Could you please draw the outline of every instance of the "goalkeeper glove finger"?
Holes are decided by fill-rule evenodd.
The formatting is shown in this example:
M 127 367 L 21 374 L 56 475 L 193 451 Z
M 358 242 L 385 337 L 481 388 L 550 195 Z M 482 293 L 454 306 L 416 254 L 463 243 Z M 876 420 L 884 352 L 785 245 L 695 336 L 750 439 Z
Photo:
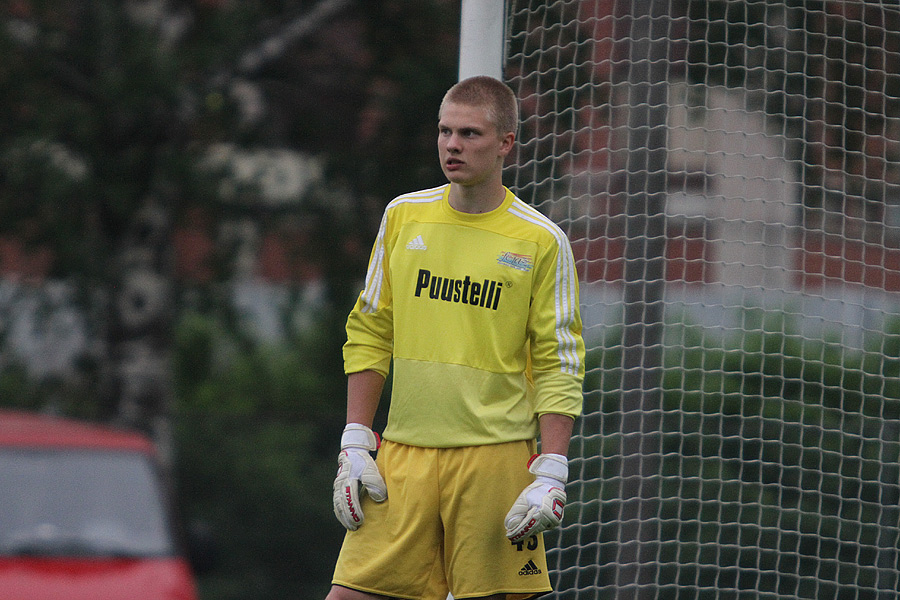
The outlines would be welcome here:
M 386 485 L 370 453 L 378 448 L 377 435 L 364 425 L 352 423 L 345 427 L 341 442 L 341 451 L 338 457 L 338 469 L 333 488 L 333 504 L 336 517 L 347 530 L 354 531 L 362 525 L 364 518 L 360 500 L 363 492 L 367 493 L 375 502 L 382 502 L 387 499 Z
M 517 542 L 559 525 L 563 517 L 566 500 L 565 486 L 568 476 L 568 462 L 565 456 L 557 454 L 541 454 L 533 457 L 529 463 L 529 471 L 536 476 L 535 481 L 525 488 L 514 503 L 505 519 L 506 535 L 512 542 Z

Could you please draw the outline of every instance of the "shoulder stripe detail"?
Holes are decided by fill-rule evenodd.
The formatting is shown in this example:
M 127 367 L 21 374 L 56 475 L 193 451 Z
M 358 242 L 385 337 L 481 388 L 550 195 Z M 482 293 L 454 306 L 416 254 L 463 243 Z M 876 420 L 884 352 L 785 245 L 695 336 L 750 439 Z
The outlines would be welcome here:
M 574 264 L 574 259 L 568 239 L 560 228 L 547 217 L 535 209 L 516 198 L 508 210 L 512 215 L 543 228 L 553 235 L 557 246 L 557 258 L 555 272 L 556 335 L 558 343 L 558 354 L 561 372 L 577 375 L 580 371 L 581 363 L 578 353 L 577 339 L 572 330 L 578 309 L 577 276 Z
M 399 196 L 390 202 L 387 206 L 388 209 L 401 204 L 408 203 L 427 203 L 441 200 L 445 191 L 446 185 L 438 187 L 410 193 Z
M 398 196 L 388 204 L 384 212 L 374 246 L 371 259 L 367 270 L 364 289 L 360 297 L 361 303 L 360 311 L 364 313 L 373 313 L 379 308 L 384 281 L 385 238 L 387 227 L 389 210 L 404 203 L 428 203 L 442 200 L 446 185 Z
M 377 310 L 383 286 L 384 238 L 387 222 L 387 210 L 383 215 L 366 274 L 364 288 L 360 298 L 360 311 L 363 313 L 371 313 Z

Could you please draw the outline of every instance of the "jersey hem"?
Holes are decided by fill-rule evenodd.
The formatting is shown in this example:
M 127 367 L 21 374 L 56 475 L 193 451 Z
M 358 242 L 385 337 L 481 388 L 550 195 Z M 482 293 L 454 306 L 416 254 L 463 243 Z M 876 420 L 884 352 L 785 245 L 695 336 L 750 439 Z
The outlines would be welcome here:
M 449 445 L 445 444 L 437 445 L 430 445 L 417 442 L 412 442 L 399 440 L 392 436 L 385 436 L 383 433 L 381 436 L 383 441 L 388 441 L 397 444 L 414 447 L 439 449 L 450 448 L 460 448 L 482 446 L 489 446 L 526 441 L 536 441 L 537 436 L 517 437 L 513 439 L 494 440 L 490 441 L 472 442 L 466 442 Z

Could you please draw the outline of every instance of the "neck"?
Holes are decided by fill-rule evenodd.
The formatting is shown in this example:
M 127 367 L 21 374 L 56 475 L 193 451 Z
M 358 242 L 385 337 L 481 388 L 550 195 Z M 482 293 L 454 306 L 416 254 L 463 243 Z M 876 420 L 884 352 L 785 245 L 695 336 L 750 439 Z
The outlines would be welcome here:
M 499 207 L 503 202 L 506 196 L 506 191 L 501 183 L 489 186 L 467 186 L 451 183 L 448 199 L 451 207 L 458 211 L 473 214 L 487 213 Z

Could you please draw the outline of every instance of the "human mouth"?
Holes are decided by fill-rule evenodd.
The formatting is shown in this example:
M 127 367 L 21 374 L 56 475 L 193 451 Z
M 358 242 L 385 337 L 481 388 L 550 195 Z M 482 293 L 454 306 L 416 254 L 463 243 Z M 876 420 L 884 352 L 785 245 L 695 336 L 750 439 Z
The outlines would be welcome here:
M 457 170 L 462 167 L 464 163 L 460 159 L 450 158 L 445 161 L 445 165 L 448 170 Z

